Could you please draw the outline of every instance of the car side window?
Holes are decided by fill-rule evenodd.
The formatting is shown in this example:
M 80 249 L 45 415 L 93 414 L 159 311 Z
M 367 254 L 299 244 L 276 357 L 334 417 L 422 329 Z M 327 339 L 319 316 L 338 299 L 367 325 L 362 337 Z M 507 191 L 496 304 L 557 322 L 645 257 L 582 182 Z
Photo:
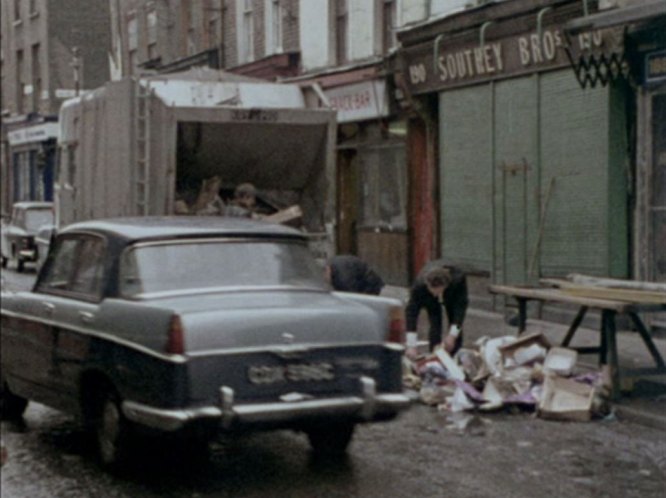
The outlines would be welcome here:
M 80 244 L 78 260 L 70 288 L 71 291 L 81 294 L 85 294 L 92 298 L 98 298 L 101 294 L 103 280 L 104 262 L 104 241 L 100 238 L 90 237 L 82 240 Z
M 90 236 L 63 238 L 56 245 L 53 256 L 53 261 L 36 290 L 40 292 L 71 295 L 73 297 L 96 301 L 101 297 L 104 279 L 104 266 L 105 244 L 102 238 Z
M 36 290 L 40 292 L 55 292 L 68 290 L 72 276 L 76 259 L 77 250 L 79 243 L 78 239 L 71 238 L 61 239 L 56 245 L 54 249 L 53 262 L 49 267 L 47 272 L 43 277 L 37 289 Z

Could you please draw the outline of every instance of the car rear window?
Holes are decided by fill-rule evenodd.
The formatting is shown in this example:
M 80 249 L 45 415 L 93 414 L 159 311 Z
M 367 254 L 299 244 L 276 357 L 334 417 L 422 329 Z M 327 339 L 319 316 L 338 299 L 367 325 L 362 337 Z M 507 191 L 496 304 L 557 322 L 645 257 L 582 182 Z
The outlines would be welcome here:
M 156 293 L 189 291 L 219 287 L 233 287 L 290 286 L 327 289 L 321 269 L 317 264 L 312 254 L 304 244 L 295 242 L 257 241 L 202 240 L 182 242 L 158 243 L 137 246 L 126 250 L 121 260 L 120 277 L 120 294 L 127 297 Z

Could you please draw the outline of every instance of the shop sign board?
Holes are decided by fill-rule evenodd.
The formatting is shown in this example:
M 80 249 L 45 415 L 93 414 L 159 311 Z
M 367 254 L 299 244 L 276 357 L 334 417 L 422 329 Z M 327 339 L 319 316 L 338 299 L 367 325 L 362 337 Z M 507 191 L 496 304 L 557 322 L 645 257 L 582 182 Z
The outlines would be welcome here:
M 337 119 L 338 123 L 353 122 L 389 116 L 388 94 L 387 96 L 386 83 L 384 80 L 372 80 L 326 89 L 325 93 L 329 101 L 331 107 L 337 111 Z
M 429 42 L 405 49 L 403 53 L 407 73 L 406 79 L 412 93 L 417 94 L 540 71 L 549 70 L 568 65 L 569 60 L 564 48 L 568 45 L 562 26 L 549 26 L 542 29 L 541 36 L 535 31 L 489 41 L 482 44 L 478 42 L 454 46 L 448 45 L 443 38 L 435 48 L 435 42 Z M 615 46 L 616 42 L 608 37 L 605 30 L 597 30 L 570 37 L 572 52 L 581 54 L 592 52 L 606 52 L 609 45 Z
M 7 136 L 10 147 L 29 143 L 38 142 L 53 138 L 57 138 L 58 134 L 58 124 L 54 122 L 48 122 L 7 132 Z

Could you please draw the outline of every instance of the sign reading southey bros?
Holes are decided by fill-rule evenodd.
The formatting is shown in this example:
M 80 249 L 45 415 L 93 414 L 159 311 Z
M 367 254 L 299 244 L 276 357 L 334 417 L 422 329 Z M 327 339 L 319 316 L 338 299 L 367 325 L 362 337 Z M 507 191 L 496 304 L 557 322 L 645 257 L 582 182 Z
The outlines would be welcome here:
M 407 72 L 407 81 L 413 94 L 423 93 L 495 79 L 551 69 L 568 65 L 569 60 L 563 48 L 567 42 L 560 26 L 544 28 L 540 36 L 535 32 L 485 42 L 482 46 L 479 42 L 454 47 L 448 46 L 445 38 L 441 40 L 437 54 L 433 42 L 406 48 L 404 54 Z M 609 43 L 602 30 L 577 35 L 571 39 L 574 51 L 578 53 L 603 50 Z

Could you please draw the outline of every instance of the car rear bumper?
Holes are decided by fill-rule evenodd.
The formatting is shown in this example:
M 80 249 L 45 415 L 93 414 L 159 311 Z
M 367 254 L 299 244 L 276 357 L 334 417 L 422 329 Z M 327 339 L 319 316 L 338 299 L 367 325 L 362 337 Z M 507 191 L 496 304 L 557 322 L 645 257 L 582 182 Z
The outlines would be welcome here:
M 409 406 L 412 400 L 404 393 L 393 393 L 377 394 L 374 380 L 367 377 L 360 378 L 362 395 L 317 399 L 310 399 L 306 396 L 294 401 L 288 400 L 266 403 L 238 404 L 234 403 L 234 393 L 229 387 L 220 388 L 220 406 L 209 406 L 187 409 L 161 409 L 130 401 L 124 401 L 122 406 L 125 417 L 134 422 L 155 429 L 166 431 L 174 431 L 182 428 L 187 424 L 199 420 L 217 420 L 222 428 L 245 426 L 254 426 L 296 423 L 323 417 L 342 417 L 354 419 L 360 422 L 388 418 L 395 415 Z

